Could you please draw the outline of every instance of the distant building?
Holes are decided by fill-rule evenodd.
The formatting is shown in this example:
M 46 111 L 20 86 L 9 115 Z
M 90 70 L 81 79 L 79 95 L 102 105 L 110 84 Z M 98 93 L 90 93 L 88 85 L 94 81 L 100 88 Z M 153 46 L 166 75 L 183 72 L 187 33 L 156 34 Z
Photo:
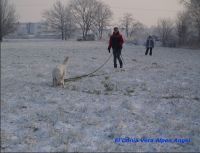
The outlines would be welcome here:
M 10 34 L 4 38 L 13 39 L 27 39 L 36 38 L 34 39 L 40 38 L 44 39 L 47 38 L 51 38 L 55 39 L 60 38 L 60 34 L 57 33 L 50 30 L 50 27 L 46 24 L 42 22 L 34 23 L 28 22 L 30 23 L 19 23 L 15 26 L 17 26 L 17 29 L 14 33 Z
M 17 30 L 13 33 L 5 37 L 7 39 L 61 39 L 61 33 L 56 31 L 53 31 L 45 22 L 31 23 L 33 22 L 28 22 L 26 23 L 17 23 Z M 74 28 L 73 34 L 70 37 L 70 39 L 79 40 L 83 40 L 82 36 L 82 32 L 81 28 L 76 28 L 78 27 Z M 88 34 L 85 39 L 89 41 L 90 40 L 98 40 L 98 32 L 93 30 L 89 30 L 91 31 L 88 31 Z M 106 27 L 103 32 L 102 39 L 100 40 L 109 40 L 109 37 L 112 33 L 112 28 L 110 27 Z

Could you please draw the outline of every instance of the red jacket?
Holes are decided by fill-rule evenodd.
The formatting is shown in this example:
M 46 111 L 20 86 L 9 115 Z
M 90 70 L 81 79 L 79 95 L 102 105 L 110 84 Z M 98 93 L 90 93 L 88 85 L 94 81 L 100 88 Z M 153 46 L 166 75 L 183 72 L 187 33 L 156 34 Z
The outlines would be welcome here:
M 113 31 L 113 35 L 111 35 L 109 42 L 109 48 L 108 46 L 109 50 L 112 46 L 113 49 L 122 49 L 124 41 L 123 37 L 122 36 L 119 32 L 115 33 Z

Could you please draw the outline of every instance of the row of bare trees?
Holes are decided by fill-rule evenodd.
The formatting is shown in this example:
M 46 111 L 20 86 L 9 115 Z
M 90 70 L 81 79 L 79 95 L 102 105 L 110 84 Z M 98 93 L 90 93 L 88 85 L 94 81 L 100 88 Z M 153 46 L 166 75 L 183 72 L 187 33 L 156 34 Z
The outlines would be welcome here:
M 110 25 L 111 20 L 113 14 L 109 6 L 105 4 L 99 0 L 71 0 L 68 4 L 64 4 L 57 0 L 51 9 L 44 11 L 43 16 L 48 26 L 55 32 L 59 33 L 62 39 L 68 39 L 77 28 L 81 28 L 83 40 L 84 38 L 85 40 L 90 30 L 98 35 L 99 39 L 101 39 L 103 34 L 103 30 Z M 200 0 L 179 0 L 185 6 L 185 10 L 179 13 L 175 22 L 170 19 L 163 19 L 159 20 L 157 25 L 154 29 L 155 35 L 158 35 L 161 40 L 163 46 L 194 46 L 194 45 L 198 46 L 200 41 Z M 6 0 L 0 0 L 0 42 L 4 36 L 15 31 L 16 27 L 17 27 L 18 17 L 16 14 L 15 7 Z M 138 21 L 134 19 L 130 13 L 126 13 L 120 21 L 120 28 L 125 29 L 126 38 L 133 40 L 132 38 L 141 37 L 142 33 L 146 30 L 144 25 Z
M 64 4 L 57 0 L 51 9 L 47 10 L 43 13 L 43 17 L 44 17 L 47 24 L 51 29 L 51 31 L 58 33 L 61 35 L 62 40 L 67 39 L 71 36 L 75 29 L 80 28 L 82 31 L 82 36 L 85 40 L 90 30 L 97 34 L 99 38 L 100 39 L 101 39 L 103 34 L 103 30 L 108 26 L 110 25 L 110 22 L 112 18 L 112 12 L 109 6 L 105 4 L 101 1 L 95 0 L 71 0 L 69 4 L 67 5 Z M 16 30 L 18 17 L 17 17 L 15 8 L 14 6 L 10 4 L 8 0 L 0 0 L 0 41 L 2 41 L 2 38 L 6 35 L 15 31 Z
M 62 4 L 59 0 L 56 2 L 51 9 L 44 12 L 43 17 L 45 18 L 46 22 L 52 29 L 53 30 L 57 32 L 60 32 L 62 36 L 62 39 L 66 39 L 71 36 L 72 32 L 78 27 L 82 30 L 82 36 L 85 40 L 87 35 L 90 30 L 96 31 L 100 40 L 102 37 L 103 31 L 108 24 L 109 26 L 112 15 L 111 9 L 107 5 L 100 1 L 94 0 L 71 0 L 69 4 L 67 5 Z
M 156 35 L 157 33 L 161 39 L 163 47 L 164 46 L 174 46 L 172 47 L 179 46 L 200 47 L 200 0 L 180 0 L 181 3 L 185 5 L 185 10 L 179 13 L 178 13 L 176 21 L 172 21 L 171 19 L 164 19 L 160 20 L 154 30 L 155 30 Z

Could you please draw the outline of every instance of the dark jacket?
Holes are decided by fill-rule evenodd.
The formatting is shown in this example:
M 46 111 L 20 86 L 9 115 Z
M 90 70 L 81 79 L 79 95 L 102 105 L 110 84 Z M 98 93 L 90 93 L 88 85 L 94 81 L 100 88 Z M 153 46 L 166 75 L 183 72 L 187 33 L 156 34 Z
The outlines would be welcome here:
M 148 38 L 146 42 L 146 48 L 154 48 L 154 42 L 153 38 Z
M 108 46 L 109 50 L 112 46 L 113 49 L 122 49 L 124 41 L 122 36 L 119 32 L 115 33 L 113 31 L 113 35 L 111 35 L 109 42 L 109 48 Z

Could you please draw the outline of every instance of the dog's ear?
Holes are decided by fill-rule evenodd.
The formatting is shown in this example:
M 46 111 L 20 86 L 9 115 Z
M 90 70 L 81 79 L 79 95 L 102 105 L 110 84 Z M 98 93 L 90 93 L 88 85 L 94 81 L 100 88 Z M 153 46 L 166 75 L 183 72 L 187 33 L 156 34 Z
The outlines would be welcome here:
M 68 61 L 69 57 L 67 56 L 64 61 L 63 64 L 66 64 Z

